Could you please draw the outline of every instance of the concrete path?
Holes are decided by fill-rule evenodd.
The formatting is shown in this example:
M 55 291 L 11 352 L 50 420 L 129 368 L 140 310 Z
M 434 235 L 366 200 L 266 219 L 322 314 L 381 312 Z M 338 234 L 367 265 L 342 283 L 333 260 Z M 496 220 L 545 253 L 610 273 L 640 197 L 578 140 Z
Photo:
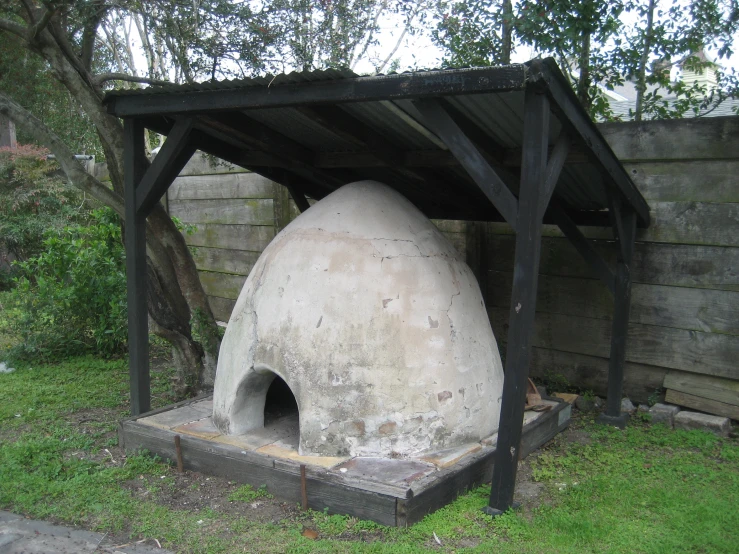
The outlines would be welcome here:
M 0 554 L 90 554 L 94 553 L 109 554 L 123 553 L 128 554 L 172 554 L 170 551 L 143 545 L 113 546 L 108 538 L 103 534 L 53 525 L 42 521 L 30 520 L 8 512 L 0 511 Z

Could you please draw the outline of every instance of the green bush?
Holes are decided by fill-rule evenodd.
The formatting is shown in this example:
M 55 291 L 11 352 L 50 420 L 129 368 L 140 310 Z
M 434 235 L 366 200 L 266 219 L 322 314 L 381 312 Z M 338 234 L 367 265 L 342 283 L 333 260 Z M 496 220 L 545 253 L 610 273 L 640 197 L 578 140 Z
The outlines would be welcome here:
M 22 145 L 15 150 L 0 147 L 0 259 L 0 291 L 10 288 L 15 271 L 8 262 L 14 260 L 24 261 L 41 253 L 44 234 L 51 230 L 61 231 L 65 226 L 82 223 L 87 220 L 89 210 L 82 194 L 67 183 L 66 179 L 60 175 L 58 164 L 46 159 L 47 151 L 33 146 Z
M 92 212 L 90 225 L 67 227 L 60 231 L 49 231 L 44 235 L 42 253 L 23 262 L 16 262 L 15 266 L 20 274 L 11 293 L 16 308 L 9 324 L 21 342 L 10 351 L 10 358 L 52 360 L 88 353 L 104 357 L 116 357 L 126 352 L 127 331 L 125 257 L 117 215 L 107 207 Z

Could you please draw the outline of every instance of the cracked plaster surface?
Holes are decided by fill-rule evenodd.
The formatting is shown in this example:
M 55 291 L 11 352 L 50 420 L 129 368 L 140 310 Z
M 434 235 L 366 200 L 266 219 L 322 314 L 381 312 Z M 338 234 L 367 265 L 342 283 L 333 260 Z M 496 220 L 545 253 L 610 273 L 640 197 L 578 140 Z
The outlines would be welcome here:
M 347 185 L 317 203 L 286 227 L 266 248 L 248 278 L 236 304 L 222 344 L 214 395 L 214 421 L 223 433 L 237 434 L 263 425 L 264 395 L 275 373 L 285 380 L 297 399 L 300 415 L 300 454 L 405 456 L 479 440 L 496 432 L 502 387 L 502 369 L 499 354 L 476 280 L 452 245 L 425 216 L 401 195 L 380 183 L 364 181 Z

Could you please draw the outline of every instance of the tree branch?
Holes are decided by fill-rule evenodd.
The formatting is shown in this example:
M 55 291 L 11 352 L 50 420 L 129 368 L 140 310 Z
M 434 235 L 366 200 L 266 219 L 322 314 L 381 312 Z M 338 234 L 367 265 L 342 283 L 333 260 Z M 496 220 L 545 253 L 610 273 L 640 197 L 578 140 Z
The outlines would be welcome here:
M 67 177 L 73 185 L 88 193 L 101 202 L 109 206 L 123 218 L 125 214 L 123 198 L 113 190 L 109 189 L 87 172 L 79 161 L 75 159 L 74 154 L 60 138 L 47 127 L 44 123 L 3 93 L 0 92 L 0 113 L 10 119 L 22 130 L 35 138 L 52 152 Z
M 56 12 L 56 8 L 49 7 L 44 13 L 42 17 L 28 29 L 28 41 L 33 42 L 40 32 L 47 27 Z
M 8 20 L 0 18 L 0 30 L 9 32 L 16 35 L 20 38 L 27 39 L 28 35 L 28 28 L 24 26 Z
M 169 81 L 159 80 L 146 77 L 141 77 L 133 76 L 123 73 L 105 73 L 94 76 L 93 78 L 96 84 L 100 85 L 105 82 L 114 80 L 140 83 L 144 83 L 158 86 L 169 85 L 173 84 Z

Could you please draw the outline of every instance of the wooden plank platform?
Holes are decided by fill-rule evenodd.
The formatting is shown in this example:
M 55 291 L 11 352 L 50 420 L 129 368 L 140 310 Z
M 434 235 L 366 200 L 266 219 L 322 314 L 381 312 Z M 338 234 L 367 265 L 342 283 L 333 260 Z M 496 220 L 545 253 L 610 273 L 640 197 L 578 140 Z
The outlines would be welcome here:
M 480 442 L 437 452 L 427 453 L 411 459 L 369 458 L 337 458 L 302 456 L 297 453 L 298 423 L 294 415 L 267 422 L 264 428 L 239 436 L 223 436 L 211 422 L 212 398 L 201 397 L 120 421 L 118 430 L 120 442 L 127 451 L 144 450 L 176 463 L 174 436 L 180 436 L 185 469 L 226 478 L 258 487 L 265 485 L 271 494 L 286 501 L 297 502 L 301 501 L 300 466 L 306 464 L 308 505 L 311 509 L 349 515 L 389 526 L 407 526 L 449 503 L 462 493 L 491 479 L 497 434 Z M 571 406 L 565 402 L 545 401 L 552 407 L 548 412 L 525 412 L 521 449 L 522 458 L 548 441 L 569 424 Z

